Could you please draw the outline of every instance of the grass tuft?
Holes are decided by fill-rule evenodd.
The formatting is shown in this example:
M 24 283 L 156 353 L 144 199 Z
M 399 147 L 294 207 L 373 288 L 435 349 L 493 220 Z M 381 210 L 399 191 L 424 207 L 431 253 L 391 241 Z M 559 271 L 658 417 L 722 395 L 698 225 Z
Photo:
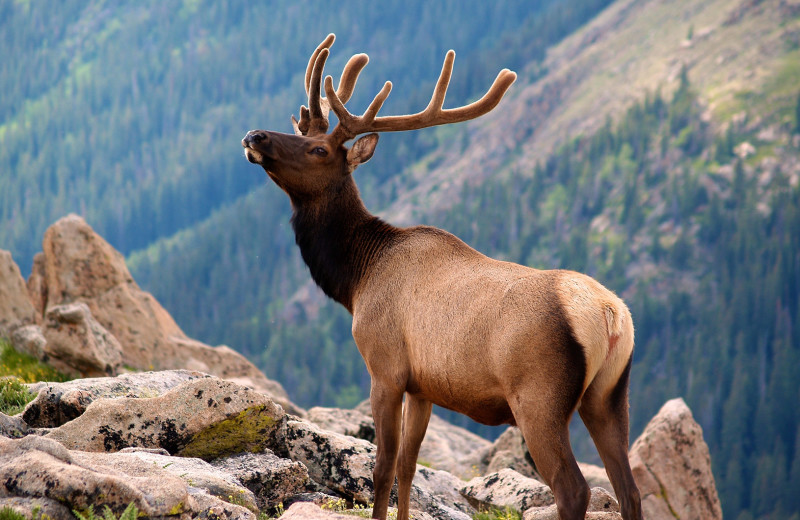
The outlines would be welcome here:
M 69 380 L 69 377 L 61 373 L 30 355 L 16 351 L 7 340 L 0 338 L 0 377 L 8 376 L 12 376 L 24 382 L 29 383 L 44 381 L 48 381 L 63 382 Z
M 36 397 L 21 380 L 13 377 L 4 377 L 0 378 L 0 412 L 10 416 L 15 415 L 23 411 L 24 407 Z

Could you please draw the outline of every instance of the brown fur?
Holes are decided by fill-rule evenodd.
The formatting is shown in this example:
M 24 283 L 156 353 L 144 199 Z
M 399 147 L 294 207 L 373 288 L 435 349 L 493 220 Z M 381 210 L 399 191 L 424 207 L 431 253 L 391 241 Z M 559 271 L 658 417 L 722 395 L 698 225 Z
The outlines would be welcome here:
M 259 130 L 249 132 L 242 142 L 247 159 L 264 167 L 271 179 L 289 195 L 293 209 L 292 222 L 303 257 L 319 287 L 353 313 L 352 333 L 372 379 L 371 402 L 376 425 L 375 518 L 385 518 L 394 476 L 398 477 L 398 519 L 408 519 L 409 495 L 419 449 L 434 403 L 459 412 L 485 424 L 518 424 L 538 470 L 553 490 L 562 520 L 584 518 L 590 491 L 578 468 L 569 444 L 568 425 L 572 413 L 578 409 L 594 440 L 622 505 L 625 520 L 641 520 L 640 498 L 627 460 L 628 438 L 627 388 L 634 337 L 631 315 L 622 300 L 591 278 L 568 270 L 543 271 L 488 258 L 445 231 L 429 227 L 396 228 L 367 212 L 350 173 L 371 157 L 378 140 L 377 133 L 360 138 L 349 150 L 343 146 L 340 126 L 330 134 L 314 129 L 327 128 L 327 104 L 309 92 L 311 110 L 302 110 L 296 136 Z M 307 88 L 318 88 L 327 47 L 314 52 L 306 79 Z M 348 98 L 356 79 L 342 75 Z M 327 97 L 336 96 L 330 86 Z

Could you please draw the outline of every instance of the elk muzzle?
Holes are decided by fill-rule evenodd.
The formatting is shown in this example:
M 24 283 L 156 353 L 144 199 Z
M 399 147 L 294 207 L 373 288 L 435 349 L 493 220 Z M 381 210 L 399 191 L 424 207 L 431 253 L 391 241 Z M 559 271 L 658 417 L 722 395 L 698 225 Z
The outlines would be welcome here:
M 242 145 L 245 150 L 245 156 L 249 162 L 256 164 L 263 164 L 265 154 L 268 155 L 272 145 L 268 132 L 261 130 L 250 130 L 242 140 Z

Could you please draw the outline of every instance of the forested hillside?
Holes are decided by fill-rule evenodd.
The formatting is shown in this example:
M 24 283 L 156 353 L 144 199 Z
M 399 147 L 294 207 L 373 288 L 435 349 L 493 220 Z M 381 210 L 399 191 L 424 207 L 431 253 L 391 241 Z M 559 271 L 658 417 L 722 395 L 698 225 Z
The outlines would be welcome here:
M 568 268 L 588 273 L 624 297 L 634 315 L 637 342 L 630 395 L 633 437 L 668 398 L 684 396 L 704 430 L 727 518 L 800 518 L 800 414 L 794 404 L 800 397 L 800 37 L 800 4 L 786 1 L 740 2 L 736 0 L 653 2 L 583 0 L 527 2 L 383 2 L 238 4 L 233 2 L 68 2 L 51 5 L 0 0 L 0 90 L 0 248 L 10 249 L 26 274 L 45 227 L 70 210 L 78 213 L 126 255 L 136 280 L 162 302 L 188 334 L 205 342 L 231 345 L 284 385 L 297 404 L 351 406 L 368 396 L 369 379 L 350 335 L 350 316 L 315 289 L 293 241 L 287 197 L 242 157 L 239 139 L 252 127 L 290 131 L 289 116 L 303 103 L 302 76 L 309 53 L 329 31 L 338 35 L 326 70 L 335 77 L 350 54 L 367 51 L 371 59 L 351 104 L 361 111 L 387 78 L 396 85 L 382 113 L 417 111 L 426 105 L 446 49 L 454 48 L 458 55 L 446 107 L 480 96 L 501 67 L 518 70 L 520 78 L 494 113 L 471 124 L 382 136 L 375 157 L 355 173 L 368 207 L 393 222 L 430 224 L 445 228 L 486 254 L 540 268 Z M 578 430 L 575 448 L 584 459 L 595 457 Z

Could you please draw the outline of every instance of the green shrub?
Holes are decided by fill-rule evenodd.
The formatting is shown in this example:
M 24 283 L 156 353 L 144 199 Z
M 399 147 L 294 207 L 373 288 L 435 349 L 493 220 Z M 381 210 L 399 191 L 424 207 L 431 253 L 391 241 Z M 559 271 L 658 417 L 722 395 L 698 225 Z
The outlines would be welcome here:
M 12 376 L 10 377 L 4 377 L 0 378 L 0 412 L 9 415 L 16 415 L 22 411 L 27 403 L 33 400 L 35 396 L 20 380 Z
M 24 382 L 29 383 L 41 381 L 54 381 L 59 382 L 68 381 L 68 377 L 30 355 L 18 352 L 12 347 L 8 341 L 0 338 L 0 377 L 7 376 L 13 376 Z
M 473 520 L 522 520 L 522 514 L 518 511 L 508 506 L 504 508 L 499 508 L 493 507 L 487 511 L 480 512 L 473 516 Z
M 114 515 L 113 511 L 106 505 L 102 516 L 95 514 L 93 506 L 89 506 L 89 508 L 82 513 L 73 509 L 73 513 L 78 520 L 136 520 L 138 516 L 139 512 L 132 501 L 118 518 Z

